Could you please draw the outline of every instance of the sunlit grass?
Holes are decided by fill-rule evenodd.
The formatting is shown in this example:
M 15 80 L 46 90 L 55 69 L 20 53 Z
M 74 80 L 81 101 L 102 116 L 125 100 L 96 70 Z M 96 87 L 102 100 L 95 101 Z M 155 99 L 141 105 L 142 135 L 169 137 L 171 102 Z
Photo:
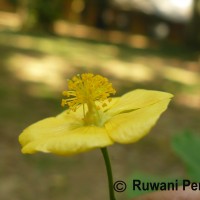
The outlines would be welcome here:
M 121 89 L 121 93 L 125 92 L 123 88 L 127 81 L 131 83 L 128 89 L 133 89 L 139 86 L 151 89 L 158 89 L 174 93 L 178 97 L 174 100 L 181 104 L 187 105 L 190 107 L 200 107 L 196 100 L 191 101 L 187 98 L 181 99 L 182 96 L 191 96 L 192 99 L 199 95 L 200 81 L 200 75 L 196 72 L 198 69 L 198 60 L 195 61 L 192 54 L 185 56 L 187 52 L 183 51 L 178 53 L 176 49 L 172 51 L 165 49 L 159 51 L 159 49 L 133 49 L 129 47 L 121 45 L 116 45 L 109 43 L 96 42 L 87 40 L 71 38 L 51 36 L 38 36 L 7 32 L 0 32 L 0 45 L 8 51 L 4 62 L 7 66 L 7 70 L 20 80 L 31 83 L 26 91 L 28 95 L 40 97 L 50 96 L 60 91 L 66 87 L 66 79 L 71 77 L 73 74 L 81 72 L 97 72 L 105 75 L 109 75 L 112 79 L 120 81 L 114 81 L 115 86 Z M 3 57 L 6 52 L 2 52 Z M 119 84 L 121 80 L 124 84 Z M 190 69 L 192 65 L 192 70 Z

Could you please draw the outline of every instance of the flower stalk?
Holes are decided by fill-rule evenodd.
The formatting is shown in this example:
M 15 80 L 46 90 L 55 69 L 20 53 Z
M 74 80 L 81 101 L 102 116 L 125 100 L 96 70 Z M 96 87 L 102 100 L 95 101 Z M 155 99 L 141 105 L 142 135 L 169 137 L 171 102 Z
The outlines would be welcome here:
M 101 151 L 103 155 L 106 167 L 108 179 L 109 190 L 110 200 L 116 200 L 114 193 L 113 186 L 113 178 L 111 165 L 108 153 L 107 148 L 103 147 L 105 148 L 101 148 Z

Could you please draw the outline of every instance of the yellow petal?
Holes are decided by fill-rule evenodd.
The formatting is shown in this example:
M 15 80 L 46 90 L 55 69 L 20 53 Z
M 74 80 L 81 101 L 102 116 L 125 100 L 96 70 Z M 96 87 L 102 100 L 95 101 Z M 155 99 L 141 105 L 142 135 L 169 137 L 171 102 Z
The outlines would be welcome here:
M 125 94 L 116 102 L 112 106 L 108 111 L 107 114 L 113 116 L 117 114 L 125 112 L 134 110 L 135 109 L 142 108 L 158 102 L 162 100 L 172 98 L 173 96 L 172 94 L 164 92 L 149 90 L 138 89 Z
M 91 149 L 99 147 L 104 147 L 113 144 L 113 142 L 108 135 L 105 129 L 106 128 L 91 126 L 85 126 L 87 127 L 82 127 L 66 132 L 63 129 L 63 133 L 61 134 L 48 137 L 44 137 L 38 140 L 36 140 L 25 145 L 22 150 L 23 153 L 33 153 L 37 151 L 48 152 L 49 152 L 62 155 L 69 155 L 76 154 L 78 153 L 87 151 Z
M 115 141 L 121 143 L 130 143 L 135 142 L 147 134 L 150 130 L 153 127 L 160 116 L 166 109 L 170 101 L 170 99 L 165 99 L 156 103 L 140 109 L 127 113 L 120 114 L 115 116 L 108 121 L 105 125 L 105 127 L 107 130 L 111 138 Z
M 19 138 L 19 142 L 20 142 L 22 146 L 26 145 L 26 144 L 35 140 L 39 140 L 43 138 L 48 138 L 48 137 L 60 135 L 70 130 L 72 130 L 83 125 L 83 122 L 78 118 L 77 118 L 73 115 L 64 115 L 66 116 L 62 118 L 60 117 L 50 117 L 37 122 L 33 124 L 28 127 L 20 134 Z
M 94 103 L 98 106 L 96 107 L 99 107 L 101 111 L 105 112 L 111 108 L 113 107 L 113 105 L 117 104 L 115 103 L 119 101 L 120 97 L 112 97 L 114 98 L 110 98 L 110 101 L 106 100 L 102 102 L 95 101 L 97 102 Z M 104 105 L 103 107 L 101 106 Z

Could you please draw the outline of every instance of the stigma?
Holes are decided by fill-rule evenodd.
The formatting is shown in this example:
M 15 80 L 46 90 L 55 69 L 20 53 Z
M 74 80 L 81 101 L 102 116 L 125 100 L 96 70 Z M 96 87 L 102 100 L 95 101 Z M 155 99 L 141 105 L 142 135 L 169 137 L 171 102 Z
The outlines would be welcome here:
M 67 91 L 63 91 L 63 95 L 67 98 L 66 99 L 62 99 L 61 105 L 64 106 L 68 106 L 70 110 L 75 111 L 76 111 L 79 106 L 86 104 L 88 108 L 88 111 L 91 112 L 95 109 L 100 109 L 96 106 L 95 102 L 98 101 L 102 107 L 106 106 L 105 100 L 108 100 L 108 102 L 111 100 L 110 95 L 116 93 L 115 89 L 112 87 L 112 83 L 109 82 L 108 79 L 100 75 L 95 75 L 91 73 L 82 73 L 84 74 L 74 76 L 71 80 L 68 80 L 68 89 Z

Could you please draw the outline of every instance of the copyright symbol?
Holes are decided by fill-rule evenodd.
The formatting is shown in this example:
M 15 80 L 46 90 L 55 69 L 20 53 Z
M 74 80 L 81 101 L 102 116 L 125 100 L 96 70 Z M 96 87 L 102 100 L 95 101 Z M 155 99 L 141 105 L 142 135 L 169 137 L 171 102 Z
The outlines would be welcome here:
M 125 182 L 123 181 L 116 181 L 113 186 L 114 190 L 117 192 L 124 192 L 126 190 L 127 186 Z

